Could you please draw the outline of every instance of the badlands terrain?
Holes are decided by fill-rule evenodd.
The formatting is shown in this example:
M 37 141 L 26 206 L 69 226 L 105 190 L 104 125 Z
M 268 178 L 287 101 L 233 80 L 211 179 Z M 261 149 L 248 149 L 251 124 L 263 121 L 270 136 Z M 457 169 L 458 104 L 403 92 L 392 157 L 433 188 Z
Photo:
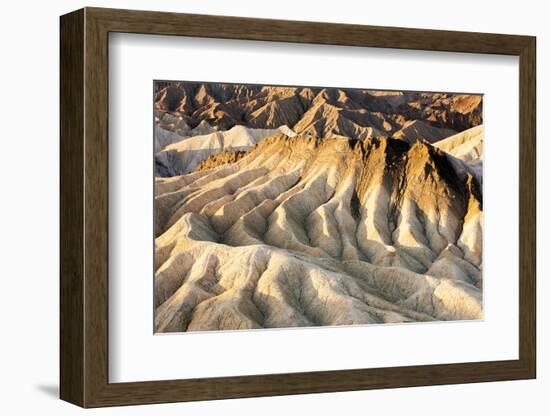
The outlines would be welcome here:
M 214 84 L 155 82 L 155 332 L 172 332 L 482 319 L 482 169 L 483 149 L 482 96 L 478 95 Z

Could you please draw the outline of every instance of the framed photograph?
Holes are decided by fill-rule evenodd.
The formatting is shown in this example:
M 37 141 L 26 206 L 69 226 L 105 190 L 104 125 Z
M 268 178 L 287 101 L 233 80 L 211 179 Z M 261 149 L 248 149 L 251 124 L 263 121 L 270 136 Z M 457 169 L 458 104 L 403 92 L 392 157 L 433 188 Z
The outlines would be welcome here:
M 61 215 L 60 398 L 83 407 L 93 407 L 524 379 L 536 377 L 535 288 L 535 159 L 535 37 L 92 8 L 84 8 L 61 17 Z

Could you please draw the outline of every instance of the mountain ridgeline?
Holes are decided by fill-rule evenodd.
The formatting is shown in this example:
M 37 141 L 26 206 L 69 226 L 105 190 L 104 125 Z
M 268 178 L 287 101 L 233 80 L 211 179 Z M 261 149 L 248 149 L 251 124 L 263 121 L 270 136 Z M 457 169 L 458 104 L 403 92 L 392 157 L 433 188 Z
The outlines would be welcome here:
M 180 117 L 191 129 L 204 121 L 225 131 L 236 125 L 243 125 L 250 128 L 271 129 L 286 125 L 296 133 L 324 137 L 335 134 L 360 139 L 374 135 L 382 135 L 390 137 L 414 121 L 420 121 L 427 126 L 460 132 L 482 123 L 482 96 L 461 94 L 383 91 L 331 88 L 291 87 L 275 87 L 254 85 L 174 82 L 156 82 L 155 108 L 159 114 L 167 113 Z

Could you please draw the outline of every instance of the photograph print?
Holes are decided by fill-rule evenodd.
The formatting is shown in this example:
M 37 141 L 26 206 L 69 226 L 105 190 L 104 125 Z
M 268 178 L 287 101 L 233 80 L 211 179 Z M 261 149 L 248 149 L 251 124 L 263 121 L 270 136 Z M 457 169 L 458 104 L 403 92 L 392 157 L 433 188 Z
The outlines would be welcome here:
M 483 149 L 482 94 L 196 82 L 163 80 L 153 82 L 154 98 L 154 333 L 160 333 L 451 321 L 483 319 L 482 241 L 483 237 L 482 181 Z

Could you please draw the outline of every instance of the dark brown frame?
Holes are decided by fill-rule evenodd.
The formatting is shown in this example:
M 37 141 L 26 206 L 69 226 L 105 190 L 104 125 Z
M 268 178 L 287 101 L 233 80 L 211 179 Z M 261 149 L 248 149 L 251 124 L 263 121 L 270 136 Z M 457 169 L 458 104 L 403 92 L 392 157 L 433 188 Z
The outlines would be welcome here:
M 524 36 L 274 20 L 92 8 L 85 8 L 63 16 L 60 20 L 61 109 L 60 223 L 60 395 L 62 399 L 83 407 L 91 407 L 309 393 L 525 379 L 536 378 L 536 278 L 535 274 L 536 224 L 536 170 L 535 165 L 536 85 L 536 37 Z M 109 383 L 108 374 L 108 38 L 109 32 L 116 32 L 307 43 L 511 55 L 519 56 L 520 68 L 520 185 L 519 346 L 519 360 L 330 371 L 127 383 Z

